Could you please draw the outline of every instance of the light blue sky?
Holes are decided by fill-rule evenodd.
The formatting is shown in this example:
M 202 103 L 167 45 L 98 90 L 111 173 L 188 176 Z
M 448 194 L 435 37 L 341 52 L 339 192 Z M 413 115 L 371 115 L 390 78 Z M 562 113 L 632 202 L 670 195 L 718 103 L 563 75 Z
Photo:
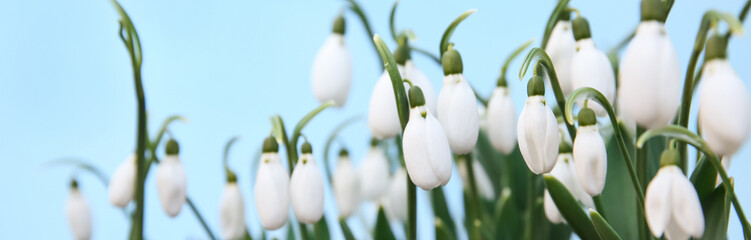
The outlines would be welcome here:
M 165 116 L 179 113 L 190 119 L 189 124 L 175 123 L 171 130 L 181 143 L 182 159 L 188 178 L 188 192 L 217 234 L 219 229 L 218 203 L 224 182 L 221 160 L 223 144 L 234 135 L 244 136 L 232 151 L 231 166 L 237 170 L 245 198 L 247 219 L 255 235 L 259 234 L 259 225 L 255 216 L 250 181 L 250 158 L 270 129 L 269 116 L 279 113 L 290 127 L 308 111 L 318 105 L 310 89 L 310 66 L 316 52 L 330 32 L 333 18 L 345 5 L 345 1 L 145 1 L 123 0 L 122 4 L 136 24 L 143 46 L 143 75 L 152 136 Z M 0 152 L 2 157 L 0 171 L 0 230 L 6 239 L 66 239 L 70 237 L 63 210 L 71 169 L 67 167 L 43 168 L 44 162 L 63 157 L 77 157 L 92 162 L 110 175 L 135 147 L 136 107 L 131 67 L 126 51 L 117 35 L 118 15 L 107 0 L 64 1 L 0 1 Z M 465 76 L 485 97 L 491 92 L 503 60 L 516 46 L 531 38 L 540 40 L 545 23 L 555 1 L 433 1 L 403 0 L 398 11 L 397 27 L 413 29 L 419 39 L 414 45 L 436 52 L 442 31 L 455 17 L 472 7 L 479 10 L 461 24 L 452 38 L 464 58 Z M 347 13 L 347 43 L 352 55 L 354 76 L 350 97 L 344 108 L 327 110 L 311 122 L 305 133 L 320 151 L 329 133 L 338 123 L 351 116 L 366 114 L 371 89 L 380 73 L 379 61 L 360 23 L 353 14 Z M 580 9 L 590 22 L 594 40 L 601 49 L 608 49 L 622 39 L 638 22 L 639 1 L 574 1 L 570 4 Z M 677 1 L 666 25 L 685 71 L 701 16 L 705 10 L 713 8 L 737 14 L 743 1 L 696 1 Z M 170 219 L 161 211 L 156 194 L 155 181 L 152 173 L 147 181 L 146 236 L 150 239 L 202 239 L 206 236 L 187 207 L 177 218 Z M 89 174 L 80 174 L 81 188 L 93 209 L 95 239 L 110 239 L 127 235 L 129 223 L 108 201 L 105 187 Z M 744 174 L 750 167 L 751 145 L 747 142 L 735 158 L 729 173 L 735 177 L 742 205 L 751 206 L 751 187 L 751 176 Z M 729 58 L 748 87 L 751 71 L 751 39 L 746 36 L 731 39 Z M 388 16 L 392 1 L 363 1 L 363 6 L 376 32 L 388 39 Z M 364 120 L 347 129 L 343 135 L 357 164 L 365 154 L 369 133 Z M 441 69 L 427 58 L 416 56 L 415 61 L 439 89 L 442 76 Z M 433 238 L 424 192 L 420 191 L 420 237 Z M 461 214 L 460 183 L 457 173 L 449 185 L 449 203 L 455 216 Z M 510 81 L 514 100 L 520 112 L 526 94 L 520 83 Z M 730 239 L 740 239 L 742 231 L 734 214 L 730 220 Z M 510 67 L 509 79 L 517 79 L 518 61 Z M 327 214 L 334 217 L 333 202 L 327 201 Z M 363 213 L 373 210 L 366 206 Z

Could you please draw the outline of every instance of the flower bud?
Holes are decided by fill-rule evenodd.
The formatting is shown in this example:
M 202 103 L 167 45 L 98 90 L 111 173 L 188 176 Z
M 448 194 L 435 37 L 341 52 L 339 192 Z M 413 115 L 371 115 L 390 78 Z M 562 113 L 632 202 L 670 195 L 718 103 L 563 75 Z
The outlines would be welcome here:
M 413 183 L 426 191 L 445 184 L 450 180 L 452 168 L 451 153 L 449 149 L 449 142 L 441 124 L 431 113 L 425 110 L 424 106 L 420 106 L 411 109 L 408 123 L 404 131 L 402 143 L 406 168 Z M 477 116 L 476 108 L 472 115 Z
M 659 238 L 664 234 L 667 239 L 687 239 L 690 237 L 699 238 L 703 235 L 705 222 L 702 210 L 696 190 L 692 184 L 677 166 L 673 165 L 668 165 L 660 168 L 656 175 L 649 184 L 646 190 L 645 199 L 645 216 L 649 227 L 653 235 Z
M 680 104 L 681 80 L 680 66 L 677 55 L 664 26 L 664 21 L 651 20 L 643 20 L 638 27 L 634 36 L 624 53 L 619 70 L 619 82 L 618 97 L 623 99 L 621 107 L 627 118 L 632 119 L 640 126 L 650 129 L 659 128 L 665 126 L 673 119 Z M 643 3 L 657 1 L 656 5 L 662 5 L 658 0 L 644 0 Z M 643 19 L 644 19 L 644 6 L 643 11 Z
M 123 209 L 133 198 L 135 190 L 136 166 L 136 158 L 135 154 L 132 154 L 124 161 L 119 165 L 113 174 L 108 187 L 108 194 L 110 202 L 115 206 Z
M 278 146 L 272 137 L 268 137 L 264 142 L 263 152 L 258 169 L 254 188 L 254 192 L 256 208 L 261 223 L 266 230 L 275 230 L 280 228 L 286 223 L 289 209 L 289 176 L 281 161 L 278 151 Z
M 547 44 L 545 47 L 545 51 L 550 57 L 557 75 L 560 86 L 564 96 L 568 96 L 574 89 L 572 85 L 571 70 L 571 62 L 576 50 L 576 42 L 573 35 L 572 24 L 567 18 L 564 19 L 559 19 L 552 30 Z M 550 86 L 548 74 L 542 74 L 545 78 L 545 82 Z M 571 13 L 565 12 L 560 15 L 563 16 L 568 17 Z
M 168 216 L 173 217 L 177 216 L 180 212 L 186 200 L 186 178 L 184 170 L 178 155 L 179 151 L 179 147 L 176 141 L 172 139 L 170 139 L 167 144 L 166 149 L 167 155 L 163 158 L 158 167 L 157 176 L 157 189 L 162 208 Z
M 607 169 L 607 154 L 604 140 L 598 131 L 594 112 L 588 108 L 583 108 L 579 114 L 579 126 L 573 147 L 573 153 L 578 179 L 586 193 L 592 196 L 596 196 L 601 193 L 605 185 Z
M 300 223 L 312 224 L 318 222 L 322 216 L 323 212 L 324 196 L 324 191 L 322 175 L 320 170 L 316 165 L 312 153 L 312 149 L 309 143 L 305 142 L 302 148 L 302 154 L 299 159 L 296 166 L 293 171 L 290 181 L 290 192 L 294 213 Z
M 584 87 L 591 87 L 602 93 L 606 97 L 609 102 L 614 103 L 615 99 L 615 75 L 611 64 L 606 54 L 596 47 L 592 39 L 587 20 L 582 17 L 578 17 L 574 22 L 574 32 L 577 37 L 577 50 L 572 59 L 571 66 L 571 75 L 572 85 L 574 90 Z M 589 106 L 601 117 L 606 116 L 607 112 L 599 103 L 590 101 Z M 579 106 L 583 105 L 584 99 L 577 101 Z
M 521 153 L 528 167 L 533 173 L 538 174 L 546 173 L 551 171 L 555 165 L 558 152 L 560 136 L 558 129 L 558 122 L 552 111 L 546 105 L 544 97 L 544 87 L 542 80 L 539 76 L 534 76 L 528 85 L 528 91 L 529 95 L 526 104 L 521 113 L 517 126 L 517 136 Z
M 221 234 L 223 239 L 242 239 L 245 235 L 246 231 L 245 220 L 245 211 L 243 197 L 240 189 L 236 182 L 228 182 L 225 187 L 220 202 L 220 212 Z
M 73 237 L 78 240 L 87 240 L 91 238 L 92 230 L 92 221 L 91 213 L 88 202 L 80 192 L 76 180 L 71 181 L 71 188 L 69 196 L 65 206 L 66 217 Z
M 479 121 L 477 101 L 474 93 L 464 77 L 462 73 L 461 57 L 456 50 L 450 48 L 443 56 L 443 64 L 445 76 L 443 82 L 443 87 L 439 95 L 437 114 L 439 120 L 444 129 L 452 151 L 456 154 L 465 154 L 469 153 L 473 150 L 478 138 L 479 130 Z
M 376 200 L 388 191 L 389 168 L 385 153 L 379 147 L 375 145 L 376 141 L 373 140 L 367 154 L 363 160 L 360 169 L 360 191 L 362 199 L 371 201 Z
M 507 155 L 511 153 L 516 146 L 517 141 L 516 136 L 516 129 L 517 121 L 515 108 L 507 87 L 497 87 L 493 92 L 488 103 L 487 116 L 487 131 L 490 142 L 494 149 Z
M 351 162 L 346 150 L 342 150 L 340 154 L 335 173 L 333 177 L 333 189 L 340 217 L 345 218 L 349 217 L 352 213 L 356 211 L 359 204 L 359 194 L 360 188 L 358 174 L 356 170 Z
M 321 102 L 326 102 L 332 100 L 335 102 L 335 106 L 342 107 L 345 103 L 350 89 L 351 81 L 351 61 L 349 52 L 345 44 L 344 33 L 345 23 L 343 17 L 339 16 L 334 23 L 334 32 L 325 42 L 317 54 L 312 65 L 311 77 L 312 81 L 312 86 L 315 97 Z

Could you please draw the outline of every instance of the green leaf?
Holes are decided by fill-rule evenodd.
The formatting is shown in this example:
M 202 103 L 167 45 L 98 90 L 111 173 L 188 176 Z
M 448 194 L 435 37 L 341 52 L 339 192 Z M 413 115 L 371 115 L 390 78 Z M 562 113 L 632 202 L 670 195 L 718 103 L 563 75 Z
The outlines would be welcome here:
M 315 239 L 318 240 L 326 240 L 330 239 L 330 235 L 328 226 L 325 214 L 318 222 L 314 224 L 314 231 Z
M 454 234 L 449 228 L 440 218 L 435 218 L 435 232 L 436 240 L 452 240 L 456 239 Z
M 599 236 L 592 223 L 578 203 L 564 185 L 551 175 L 545 175 L 544 178 L 546 185 L 550 195 L 563 217 L 571 226 L 578 236 L 584 239 L 599 239 Z
M 287 228 L 287 240 L 294 240 L 296 239 L 292 223 L 290 222 L 292 221 L 288 221 Z M 306 230 L 304 230 L 304 229 L 300 229 L 301 233 Z M 265 237 L 264 238 L 265 240 Z
M 355 240 L 355 238 L 350 229 L 346 221 L 346 219 L 342 218 L 340 218 L 339 221 L 340 226 L 342 230 L 344 237 L 347 240 Z
M 705 230 L 701 239 L 726 239 L 727 234 L 731 203 L 724 185 L 721 185 L 709 195 L 707 199 L 701 202 L 702 207 L 705 220 Z
M 717 172 L 713 165 L 707 161 L 706 157 L 702 157 L 697 163 L 691 175 L 690 179 L 694 186 L 696 190 L 700 200 L 704 201 L 714 191 L 716 186 Z
M 600 196 L 605 204 L 606 212 L 611 216 L 617 216 L 608 218 L 610 224 L 620 236 L 626 239 L 637 239 L 637 205 L 636 194 L 632 185 L 628 172 L 624 170 L 627 166 L 620 152 L 616 138 L 613 134 L 606 142 L 607 158 L 608 159 L 606 180 L 604 190 Z M 634 149 L 632 141 L 626 141 L 627 152 L 633 152 Z M 625 128 L 621 123 L 617 126 L 625 133 Z M 632 139 L 630 136 L 626 139 Z
M 389 224 L 382 206 L 380 206 L 378 212 L 376 224 L 374 232 L 374 239 L 377 239 L 382 240 L 380 239 L 389 240 L 394 240 L 395 238 Z
M 499 161 L 502 157 L 500 153 L 496 152 L 492 146 L 488 137 L 488 135 L 484 130 L 480 130 L 477 142 L 472 156 L 475 157 L 482 166 L 487 173 L 493 186 L 493 189 L 496 195 L 500 194 L 501 186 L 501 176 L 502 166 L 501 168 L 502 161 Z
M 615 231 L 601 215 L 596 211 L 590 208 L 589 212 L 594 226 L 601 239 L 606 240 L 621 240 L 621 238 Z
M 325 109 L 335 104 L 334 100 L 330 100 L 322 104 L 307 114 L 298 122 L 293 131 L 292 137 L 290 140 L 290 147 L 296 150 L 296 144 L 300 136 L 303 129 L 308 123 L 311 120 L 318 114 Z
M 520 239 L 521 237 L 521 217 L 519 213 L 514 200 L 511 195 L 512 191 L 508 188 L 504 188 L 496 204 L 495 218 L 496 220 L 496 239 L 507 239 L 511 240 L 516 239 Z
M 276 140 L 278 144 L 283 145 L 286 149 L 286 132 L 284 124 L 282 119 L 281 116 L 277 115 L 273 115 L 270 119 L 272 127 L 272 134 Z
M 514 59 L 520 54 L 529 46 L 534 42 L 534 39 L 531 39 L 526 42 L 513 51 L 507 58 L 504 63 L 501 69 L 501 76 L 505 78 L 508 67 L 513 60 Z
M 397 106 L 398 113 L 402 130 L 405 128 L 408 121 L 409 113 L 409 108 L 405 89 L 404 88 L 404 84 L 391 51 L 388 48 L 379 35 L 373 35 L 373 40 L 384 64 L 384 66 L 390 76 Z
M 439 52 L 440 56 L 442 56 L 444 52 L 448 49 L 449 42 L 452 35 L 457 26 L 466 18 L 473 13 L 477 11 L 476 9 L 470 9 L 462 14 L 453 21 L 447 28 L 441 38 Z
M 431 202 L 433 207 L 433 211 L 436 217 L 441 220 L 442 224 L 447 228 L 451 230 L 449 231 L 452 233 L 456 232 L 456 225 L 453 220 L 448 209 L 443 190 L 442 191 L 443 187 L 437 187 L 430 191 L 429 191 L 431 198 Z M 451 238 L 456 238 L 456 235 L 452 235 Z

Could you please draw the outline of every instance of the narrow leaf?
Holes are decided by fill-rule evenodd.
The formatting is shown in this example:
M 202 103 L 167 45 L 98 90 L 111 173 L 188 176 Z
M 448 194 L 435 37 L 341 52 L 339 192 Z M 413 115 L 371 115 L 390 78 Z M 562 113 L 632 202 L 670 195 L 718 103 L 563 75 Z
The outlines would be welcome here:
M 446 50 L 447 50 L 449 43 L 451 37 L 457 26 L 466 18 L 473 13 L 477 11 L 476 9 L 470 9 L 462 14 L 451 23 L 447 28 L 442 36 L 440 44 L 439 53 L 441 57 Z
M 431 198 L 431 202 L 433 207 L 433 211 L 436 217 L 441 220 L 442 224 L 446 226 L 446 228 L 450 229 L 452 233 L 456 231 L 456 226 L 449 212 L 445 197 L 443 190 L 443 187 L 437 187 L 430 191 Z M 452 238 L 456 238 L 456 235 L 453 235 Z
M 706 200 L 702 201 L 702 206 L 705 219 L 705 230 L 701 239 L 726 239 L 727 234 L 731 203 L 724 186 L 722 184 L 710 194 Z
M 599 239 L 599 236 L 592 223 L 578 203 L 564 185 L 554 177 L 550 175 L 545 175 L 544 178 L 546 185 L 551 197 L 564 218 L 571 226 L 578 236 L 584 239 Z
M 594 226 L 601 239 L 606 240 L 621 240 L 621 238 L 615 231 L 601 215 L 596 211 L 590 208 L 589 212 Z
M 347 240 L 355 240 L 355 238 L 350 229 L 346 221 L 346 219 L 342 218 L 340 218 L 339 221 L 340 226 L 342 230 L 344 237 Z
M 383 207 L 381 206 L 378 211 L 377 219 L 375 228 L 374 233 L 374 239 L 377 239 L 382 240 L 380 239 L 389 240 L 395 240 L 395 236 L 394 236 L 387 219 L 385 215 L 385 213 Z
M 314 231 L 315 239 L 318 240 L 326 240 L 330 239 L 330 235 L 328 226 L 325 214 L 318 222 L 314 224 Z

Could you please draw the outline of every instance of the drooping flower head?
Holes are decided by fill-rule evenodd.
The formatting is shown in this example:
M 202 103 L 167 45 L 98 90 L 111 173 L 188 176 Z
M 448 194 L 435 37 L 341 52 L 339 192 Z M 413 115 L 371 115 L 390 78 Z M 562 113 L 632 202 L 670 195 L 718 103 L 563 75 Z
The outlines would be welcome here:
M 300 223 L 312 224 L 318 222 L 322 216 L 323 212 L 324 196 L 324 191 L 322 175 L 320 170 L 316 165 L 312 153 L 312 147 L 310 143 L 306 141 L 302 147 L 302 154 L 293 171 L 290 181 L 290 192 L 294 213 Z
M 438 100 L 437 113 L 438 118 L 445 131 L 452 151 L 456 154 L 465 154 L 469 153 L 473 150 L 478 138 L 479 132 L 479 121 L 477 101 L 473 91 L 462 74 L 463 70 L 462 60 L 460 54 L 449 45 L 448 50 L 442 55 L 442 63 L 444 74 L 443 87 L 440 92 Z
M 72 179 L 71 184 L 70 194 L 65 206 L 66 217 L 73 237 L 78 240 L 87 240 L 91 238 L 92 230 L 92 220 L 91 213 L 88 202 L 86 200 L 79 190 L 77 181 Z
M 371 139 L 369 151 L 362 162 L 360 169 L 360 192 L 364 200 L 374 201 L 378 199 L 387 192 L 388 188 L 389 167 L 386 156 L 383 149 L 379 148 L 377 145 L 378 139 Z
M 245 216 L 245 208 L 242 193 L 237 183 L 237 178 L 235 173 L 228 169 L 227 170 L 227 182 L 223 191 L 220 203 L 220 214 L 221 234 L 223 239 L 241 239 L 246 235 Z
M 517 123 L 515 107 L 510 95 L 505 76 L 501 75 L 498 80 L 496 89 L 493 92 L 489 100 L 487 110 L 487 130 L 489 139 L 494 149 L 505 154 L 510 154 L 516 146 L 517 140 L 516 127 Z
M 550 57 L 555 68 L 559 83 L 564 96 L 568 96 L 575 89 L 572 85 L 571 70 L 571 62 L 576 52 L 576 41 L 575 41 L 572 29 L 572 24 L 570 20 L 570 11 L 564 10 L 559 16 L 558 20 L 550 34 L 547 45 L 545 47 L 545 51 Z M 543 74 L 546 83 L 550 84 L 547 74 Z
M 409 95 L 411 108 L 409 120 L 404 131 L 402 144 L 404 152 L 404 158 L 406 167 L 411 180 L 416 185 L 426 191 L 445 184 L 448 182 L 451 176 L 452 164 L 449 142 L 441 124 L 425 107 L 425 99 L 419 87 L 415 86 L 409 89 Z M 476 116 L 476 111 L 472 113 Z
M 186 177 L 185 172 L 180 160 L 179 153 L 179 145 L 174 139 L 170 139 L 166 145 L 166 155 L 159 164 L 157 174 L 157 188 L 160 201 L 162 208 L 168 216 L 173 217 L 177 216 L 180 212 L 186 200 Z
M 132 154 L 124 161 L 119 165 L 113 174 L 108 186 L 108 194 L 110 202 L 115 206 L 123 209 L 133 198 L 135 191 L 136 165 L 136 158 L 135 154 Z
M 607 154 L 604 140 L 597 129 L 595 113 L 591 108 L 583 108 L 578 114 L 579 126 L 573 147 L 573 155 L 578 179 L 586 193 L 592 196 L 598 196 L 604 189 L 607 171 Z
M 572 147 L 565 141 L 560 143 L 559 152 L 556 165 L 550 173 L 554 177 L 564 185 L 574 198 L 583 204 L 587 208 L 595 208 L 594 202 L 591 196 L 585 192 L 577 176 L 577 171 L 572 153 Z M 550 222 L 556 224 L 565 222 L 565 220 L 554 203 L 547 189 L 544 191 L 543 202 L 543 206 L 546 216 Z
M 340 217 L 347 218 L 355 211 L 359 205 L 360 197 L 360 187 L 358 174 L 351 161 L 348 153 L 346 149 L 342 149 L 340 152 L 336 170 L 333 179 L 333 189 Z
M 335 106 L 342 107 L 345 103 L 347 99 L 351 83 L 351 61 L 349 52 L 346 46 L 344 37 L 345 29 L 345 19 L 340 15 L 335 20 L 333 29 L 333 33 L 326 41 L 317 54 L 312 65 L 311 77 L 312 81 L 312 86 L 315 97 L 322 103 L 332 100 L 335 102 Z
M 547 108 L 544 96 L 545 89 L 542 77 L 535 75 L 529 82 L 527 87 L 528 93 L 528 98 L 519 118 L 517 129 L 517 136 L 521 153 L 530 171 L 536 174 L 541 174 L 550 172 L 555 165 L 560 141 L 557 119 L 551 110 Z
M 577 50 L 572 59 L 571 64 L 571 78 L 573 90 L 584 87 L 590 87 L 595 89 L 602 93 L 607 99 L 611 103 L 615 101 L 615 75 L 610 62 L 606 54 L 596 47 L 592 38 L 588 21 L 583 17 L 577 17 L 573 22 L 573 26 L 574 36 L 576 40 Z M 589 107 L 599 116 L 606 116 L 606 110 L 599 103 L 591 102 Z M 583 99 L 578 102 L 581 107 Z
M 289 209 L 289 174 L 282 164 L 281 159 L 278 153 L 278 145 L 273 137 L 267 137 L 263 144 L 263 151 L 258 169 L 254 188 L 254 192 L 256 208 L 261 223 L 266 230 L 275 230 L 281 227 L 286 223 Z

